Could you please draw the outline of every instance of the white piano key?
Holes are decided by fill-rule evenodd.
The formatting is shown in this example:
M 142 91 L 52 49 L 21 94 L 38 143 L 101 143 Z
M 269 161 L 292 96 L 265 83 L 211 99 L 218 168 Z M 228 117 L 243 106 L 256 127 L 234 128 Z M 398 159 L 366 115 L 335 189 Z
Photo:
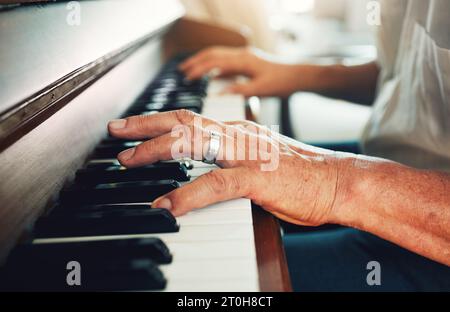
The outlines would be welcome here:
M 176 242 L 168 243 L 167 245 L 173 256 L 175 262 L 193 261 L 209 259 L 217 259 L 221 260 L 228 259 L 254 259 L 256 255 L 255 249 L 251 248 L 251 241 L 247 240 L 229 240 L 231 241 L 197 242 L 193 243 L 187 242 Z
M 215 170 L 211 168 L 207 167 L 200 168 L 202 167 L 196 167 L 196 165 L 193 169 L 189 170 L 189 175 L 193 178 L 195 178 L 205 174 L 213 170 Z M 217 169 L 216 167 L 215 169 Z
M 221 121 L 245 120 L 245 103 L 243 97 L 238 95 L 222 95 L 220 96 L 214 95 L 212 96 L 208 96 L 205 101 L 205 105 L 203 109 L 202 115 Z
M 245 210 L 223 211 L 209 211 L 208 212 L 200 211 L 198 213 L 194 212 L 183 217 L 179 218 L 179 223 L 181 227 L 187 226 L 198 225 L 211 225 L 215 224 L 219 225 L 228 224 L 248 224 L 250 227 L 252 224 L 252 220 L 247 217 L 249 213 Z M 251 211 L 249 210 L 249 211 L 251 215 Z
M 253 292 L 259 290 L 258 280 L 253 278 L 241 278 L 243 279 L 227 280 L 209 280 L 206 282 L 201 282 L 197 283 L 190 281 L 169 281 L 167 287 L 165 291 L 172 292 L 238 292 Z
M 205 260 L 187 261 L 178 262 L 177 265 L 170 264 L 166 265 L 161 265 L 160 268 L 165 275 L 173 281 L 191 281 L 195 283 L 203 281 L 214 280 L 240 279 L 245 278 L 252 279 L 257 278 L 257 272 L 254 263 L 251 259 L 226 259 L 222 260 L 218 259 L 211 260 L 210 258 Z
M 215 224 L 211 225 L 183 226 L 182 234 L 176 233 L 160 234 L 157 236 L 167 242 L 177 242 L 188 241 L 192 242 L 203 241 L 221 241 L 239 239 L 247 239 L 253 236 L 253 228 L 247 224 Z
M 219 168 L 217 167 L 219 166 L 203 163 L 205 162 L 198 161 L 194 161 L 193 159 L 192 164 L 194 167 L 195 168 L 207 168 L 211 169 L 211 170 Z
M 250 205 L 245 205 L 242 199 L 215 204 L 207 208 L 195 210 L 184 216 L 178 218 L 178 221 L 181 227 L 188 225 L 196 225 L 219 224 L 252 224 L 251 210 Z

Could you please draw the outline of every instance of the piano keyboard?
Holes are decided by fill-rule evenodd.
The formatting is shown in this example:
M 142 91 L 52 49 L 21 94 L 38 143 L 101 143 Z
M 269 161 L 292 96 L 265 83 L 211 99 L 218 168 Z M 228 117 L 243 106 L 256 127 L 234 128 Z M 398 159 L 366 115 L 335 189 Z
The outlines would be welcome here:
M 140 143 L 120 140 L 108 137 L 99 144 L 84 168 L 80 169 L 73 184 L 61 192 L 57 206 L 35 224 L 35 238 L 31 244 L 17 246 L 12 253 L 4 269 L 9 280 L 8 286 L 14 285 L 20 289 L 43 290 L 110 290 L 159 291 L 255 291 L 259 289 L 250 200 L 239 199 L 216 204 L 176 219 L 167 211 L 149 208 L 152 200 L 216 168 L 200 162 L 168 162 L 131 170 L 120 167 L 115 157 L 119 152 Z M 217 95 L 226 82 L 214 81 L 210 83 L 206 79 L 188 83 L 175 68 L 182 58 L 177 58 L 167 64 L 162 71 L 131 106 L 126 115 L 145 114 L 184 108 L 221 120 L 233 120 L 244 119 L 244 103 L 242 97 Z M 66 264 L 71 261 L 80 261 L 82 282 L 80 286 L 68 286 L 66 282 Z M 28 281 L 34 273 L 36 284 L 21 285 L 20 281 Z

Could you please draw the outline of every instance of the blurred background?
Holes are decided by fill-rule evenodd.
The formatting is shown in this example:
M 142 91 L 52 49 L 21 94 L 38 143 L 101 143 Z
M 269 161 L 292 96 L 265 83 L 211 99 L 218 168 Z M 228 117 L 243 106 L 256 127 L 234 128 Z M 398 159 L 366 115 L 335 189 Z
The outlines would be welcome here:
M 282 61 L 291 62 L 309 62 L 325 64 L 340 63 L 349 65 L 368 62 L 377 58 L 374 43 L 376 27 L 370 27 L 366 21 L 368 0 L 207 0 L 182 0 L 190 18 L 240 29 L 247 34 L 253 46 L 274 54 Z M 290 129 L 291 135 L 298 139 L 313 143 L 327 143 L 337 141 L 357 141 L 370 114 L 370 107 L 325 98 L 314 94 L 299 93 L 292 96 L 284 105 L 288 105 Z M 267 98 L 260 101 L 258 119 L 260 123 L 268 125 L 282 125 L 281 99 Z

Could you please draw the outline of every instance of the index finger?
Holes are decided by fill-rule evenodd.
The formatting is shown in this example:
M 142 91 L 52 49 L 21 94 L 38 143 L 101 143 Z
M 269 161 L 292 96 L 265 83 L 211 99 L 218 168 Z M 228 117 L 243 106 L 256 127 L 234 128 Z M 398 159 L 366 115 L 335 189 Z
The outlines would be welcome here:
M 109 122 L 108 126 L 108 130 L 111 135 L 118 138 L 138 140 L 139 139 L 146 139 L 160 136 L 169 132 L 176 126 L 179 125 L 193 126 L 197 124 L 204 126 L 214 125 L 221 126 L 221 123 L 212 120 L 187 110 L 178 110 L 174 111 L 166 112 L 150 115 L 134 116 Z
M 179 69 L 183 71 L 185 71 L 196 64 L 197 63 L 202 62 L 208 59 L 211 55 L 211 51 L 210 49 L 206 49 L 204 50 L 203 50 L 190 57 L 182 63 L 179 65 Z

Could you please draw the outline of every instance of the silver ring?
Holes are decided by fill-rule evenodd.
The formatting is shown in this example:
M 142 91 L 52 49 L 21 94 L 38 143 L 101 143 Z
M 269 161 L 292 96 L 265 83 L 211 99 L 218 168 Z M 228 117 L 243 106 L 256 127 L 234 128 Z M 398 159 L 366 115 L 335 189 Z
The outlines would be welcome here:
M 221 143 L 221 137 L 220 133 L 212 131 L 209 131 L 210 137 L 209 147 L 204 157 L 204 158 L 203 162 L 207 164 L 215 164 L 217 157 L 218 156 Z

